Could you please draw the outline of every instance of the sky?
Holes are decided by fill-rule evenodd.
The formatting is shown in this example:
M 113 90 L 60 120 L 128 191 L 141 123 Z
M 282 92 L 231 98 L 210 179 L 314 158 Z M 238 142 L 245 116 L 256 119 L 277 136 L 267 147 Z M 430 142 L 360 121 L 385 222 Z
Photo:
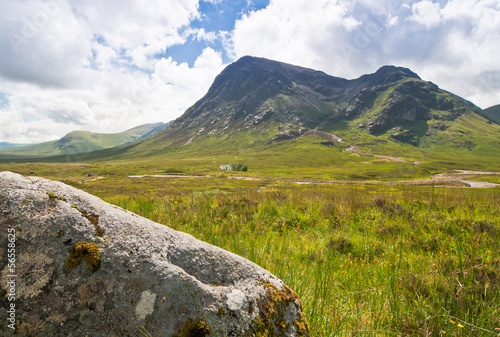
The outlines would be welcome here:
M 227 65 L 246 55 L 263 57 L 319 70 L 334 76 L 352 79 L 367 73 L 373 73 L 383 65 L 395 65 L 409 68 L 426 80 L 471 101 L 483 109 L 500 103 L 500 0 L 180 0 L 1 0 L 0 5 L 0 142 L 37 143 L 57 139 L 72 131 L 81 130 L 102 133 L 120 132 L 145 123 L 167 122 L 178 117 L 206 93 L 214 79 Z

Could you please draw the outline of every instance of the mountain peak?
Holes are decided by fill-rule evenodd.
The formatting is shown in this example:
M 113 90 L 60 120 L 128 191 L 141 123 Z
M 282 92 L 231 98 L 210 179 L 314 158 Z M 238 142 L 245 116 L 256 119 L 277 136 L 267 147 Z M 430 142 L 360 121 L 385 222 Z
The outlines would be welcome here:
M 393 66 L 395 65 L 385 65 L 378 69 L 375 74 L 385 75 L 392 74 L 401 74 L 407 76 L 405 77 L 409 77 L 421 79 L 418 75 L 409 69 L 408 68 Z
M 419 76 L 408 68 L 398 67 L 391 65 L 387 65 L 378 69 L 375 73 L 371 74 L 364 75 L 357 79 L 352 81 L 366 87 L 371 87 L 393 83 L 401 80 L 405 78 L 412 78 L 420 80 L 422 79 Z
M 228 134 L 232 131 L 254 128 L 268 121 L 278 124 L 289 124 L 301 128 L 313 128 L 339 120 L 358 117 L 373 101 L 378 92 L 386 89 L 405 79 L 414 79 L 420 81 L 420 77 L 409 69 L 390 65 L 382 67 L 374 73 L 350 80 L 332 76 L 320 71 L 254 56 L 244 56 L 226 67 L 216 78 L 206 95 L 197 102 L 172 124 L 173 129 L 185 131 L 178 135 L 180 143 L 189 141 L 193 136 L 188 137 L 189 133 L 195 132 L 197 137 L 204 134 L 219 135 Z

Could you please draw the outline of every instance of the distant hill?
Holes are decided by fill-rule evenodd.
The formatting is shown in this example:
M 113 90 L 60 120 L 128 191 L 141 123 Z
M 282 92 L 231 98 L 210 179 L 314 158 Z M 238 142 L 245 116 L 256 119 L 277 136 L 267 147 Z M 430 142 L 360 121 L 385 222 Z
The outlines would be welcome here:
M 0 142 L 0 149 L 4 149 L 11 148 L 20 147 L 30 145 L 30 144 L 11 143 L 8 142 Z
M 498 124 L 500 124 L 500 105 L 496 105 L 494 106 L 493 106 L 484 110 L 483 109 L 483 114 L 491 120 Z
M 73 131 L 58 140 L 46 142 L 38 144 L 19 147 L 15 147 L 0 150 L 0 158 L 29 157 L 46 157 L 71 154 L 76 154 L 111 148 L 129 144 L 146 138 L 164 129 L 169 125 L 164 123 L 155 123 L 153 124 L 147 124 L 136 127 L 120 133 L 110 134 L 103 134 L 84 131 Z

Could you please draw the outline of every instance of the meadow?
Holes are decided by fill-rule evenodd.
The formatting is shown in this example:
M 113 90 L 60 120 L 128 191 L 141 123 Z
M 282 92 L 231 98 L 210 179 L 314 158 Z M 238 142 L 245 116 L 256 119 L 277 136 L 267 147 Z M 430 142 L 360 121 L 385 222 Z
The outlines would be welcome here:
M 300 295 L 313 336 L 500 336 L 500 190 L 416 186 L 350 185 L 339 184 L 299 185 L 292 182 L 236 180 L 221 175 L 208 178 L 130 178 L 117 176 L 75 185 L 109 202 L 247 258 L 275 274 Z
M 61 164 L 56 167 L 51 164 L 0 166 L 28 175 L 33 173 L 78 187 L 106 201 L 249 259 L 276 275 L 300 295 L 312 336 L 500 336 L 500 188 L 486 189 L 471 189 L 459 184 L 454 186 L 418 185 L 402 182 L 396 185 L 352 183 L 336 184 L 297 184 L 294 178 L 256 177 L 245 173 L 237 173 L 247 179 L 235 179 L 235 173 L 219 173 L 201 177 L 131 178 L 117 169 L 120 165 Z M 85 178 L 83 173 L 95 169 L 105 175 L 104 179 Z

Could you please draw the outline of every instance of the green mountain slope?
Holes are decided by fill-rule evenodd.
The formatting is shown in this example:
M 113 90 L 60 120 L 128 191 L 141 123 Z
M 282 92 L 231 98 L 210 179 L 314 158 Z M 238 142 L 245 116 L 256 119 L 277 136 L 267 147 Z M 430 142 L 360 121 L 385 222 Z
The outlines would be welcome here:
M 83 131 L 74 131 L 55 141 L 51 141 L 33 145 L 0 150 L 0 158 L 31 157 L 45 157 L 72 154 L 76 154 L 111 148 L 128 144 L 144 139 L 166 128 L 167 124 L 161 123 L 155 123 L 153 124 L 147 124 L 136 127 L 120 133 L 112 134 L 102 134 Z
M 500 105 L 496 105 L 491 107 L 490 108 L 484 109 L 482 113 L 489 119 L 494 122 L 498 124 L 500 124 Z

